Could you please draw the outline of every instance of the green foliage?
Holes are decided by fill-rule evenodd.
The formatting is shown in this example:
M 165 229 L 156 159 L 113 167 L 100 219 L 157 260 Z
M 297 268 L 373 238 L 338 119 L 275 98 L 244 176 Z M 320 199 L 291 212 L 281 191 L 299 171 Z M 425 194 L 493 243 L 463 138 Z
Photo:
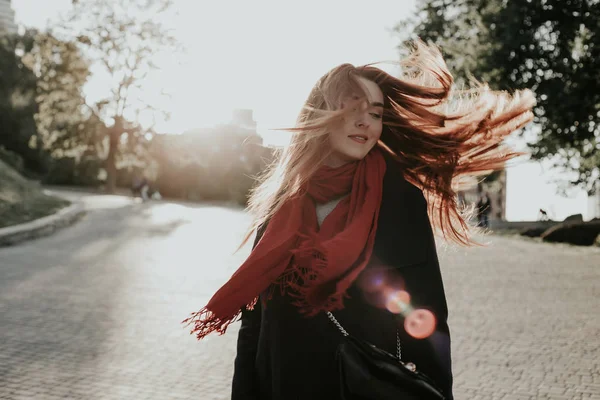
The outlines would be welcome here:
M 37 137 L 37 131 L 34 117 L 38 109 L 35 99 L 36 93 L 36 76 L 22 61 L 22 55 L 30 50 L 33 45 L 32 36 L 3 35 L 0 38 L 0 143 L 5 149 L 21 156 L 26 169 L 37 174 L 43 174 L 46 168 L 48 159 L 47 155 L 38 149 L 30 147 L 31 137 Z
M 67 201 L 45 194 L 39 185 L 26 179 L 20 174 L 0 159 L 0 227 L 4 227 L 29 221 L 51 214 L 64 206 L 69 205 Z
M 83 94 L 83 87 L 90 75 L 89 66 L 75 43 L 60 40 L 51 34 L 33 31 L 29 31 L 26 35 L 32 39 L 32 45 L 21 58 L 23 62 L 36 76 L 36 101 L 38 105 L 38 111 L 35 116 L 38 134 L 31 142 L 32 146 L 41 148 L 49 153 L 53 158 L 58 159 L 65 157 L 78 157 L 90 148 L 94 148 L 99 139 L 98 130 L 102 123 L 84 108 L 85 102 Z
M 171 37 L 150 20 L 141 21 L 135 12 L 124 19 L 123 10 L 100 1 L 89 0 L 76 5 L 71 16 L 73 25 L 66 24 L 52 33 L 29 30 L 22 36 L 3 36 L 0 40 L 0 145 L 24 158 L 25 170 L 34 171 L 47 182 L 77 184 L 84 182 L 97 182 L 97 159 L 108 157 L 108 169 L 147 162 L 147 146 L 152 130 L 127 119 L 125 113 L 136 121 L 142 109 L 128 101 L 149 70 L 153 68 L 152 58 L 157 47 L 150 44 L 170 44 Z M 90 75 L 91 63 L 107 67 L 109 72 L 117 81 L 110 97 L 92 105 L 87 104 L 82 90 Z M 137 2 L 137 11 L 144 9 L 152 14 L 164 1 Z M 130 10 L 133 2 L 122 2 L 122 6 L 128 5 Z M 86 21 L 88 26 L 82 28 L 81 23 Z
M 533 157 L 537 159 L 550 158 L 566 170 L 574 171 L 578 177 L 571 183 L 581 186 L 591 193 L 599 188 L 597 184 L 600 177 L 600 10 L 600 2 L 593 0 L 455 0 L 425 0 L 412 20 L 398 24 L 396 30 L 405 39 L 416 36 L 436 43 L 442 50 L 453 73 L 463 82 L 472 76 L 485 80 L 492 88 L 505 90 L 529 88 L 535 91 L 538 101 L 535 122 L 540 131 L 530 145 Z M 407 32 L 405 26 L 410 26 L 412 30 Z
M 2 146 L 0 146 L 0 159 L 9 166 L 17 171 L 22 174 L 25 172 L 23 157 L 12 151 L 6 149 Z
M 101 161 L 96 157 L 84 157 L 80 159 L 73 157 L 63 157 L 54 160 L 51 164 L 49 171 L 44 181 L 45 184 L 62 185 L 95 186 L 100 185 L 99 174 L 101 166 Z
M 97 134 L 103 125 L 101 121 L 85 109 L 82 89 L 89 75 L 88 65 L 74 43 L 61 41 L 52 35 L 34 30 L 27 30 L 23 36 L 14 36 L 4 37 L 0 49 L 6 57 L 0 57 L 0 79 L 5 78 L 7 84 L 1 84 L 0 99 L 0 142 L 5 148 L 23 159 L 23 168 L 11 162 L 10 158 L 4 158 L 22 173 L 29 174 L 33 172 L 35 176 L 51 182 L 47 175 L 57 170 L 62 158 L 75 159 L 74 170 L 69 172 L 70 176 L 77 173 L 82 155 L 101 151 L 101 137 Z M 73 185 L 74 181 L 60 181 Z

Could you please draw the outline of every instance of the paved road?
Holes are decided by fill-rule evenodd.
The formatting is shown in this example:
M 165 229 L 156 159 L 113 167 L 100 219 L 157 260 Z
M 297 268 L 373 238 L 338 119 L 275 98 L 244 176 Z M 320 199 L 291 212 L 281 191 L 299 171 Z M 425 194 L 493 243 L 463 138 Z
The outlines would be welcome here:
M 15 247 L 0 249 L 0 399 L 228 399 L 237 324 L 224 336 L 214 336 L 197 343 L 179 324 L 189 311 L 199 308 L 244 258 L 249 249 L 231 255 L 249 219 L 240 209 L 167 203 L 136 204 L 124 197 L 85 195 L 88 214 L 75 225 L 52 236 Z M 495 237 L 490 247 L 474 249 L 441 249 L 441 258 L 451 314 L 456 398 L 473 400 L 544 399 L 600 399 L 600 250 L 541 244 Z

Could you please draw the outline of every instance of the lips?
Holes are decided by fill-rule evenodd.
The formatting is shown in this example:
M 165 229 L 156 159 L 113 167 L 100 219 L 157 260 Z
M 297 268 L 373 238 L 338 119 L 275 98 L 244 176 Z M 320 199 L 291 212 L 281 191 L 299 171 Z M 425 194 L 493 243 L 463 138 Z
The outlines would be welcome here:
M 360 135 L 353 135 L 347 136 L 351 139 L 357 142 L 358 143 L 364 144 L 365 143 L 368 141 L 368 137 L 366 135 L 362 135 L 358 134 Z

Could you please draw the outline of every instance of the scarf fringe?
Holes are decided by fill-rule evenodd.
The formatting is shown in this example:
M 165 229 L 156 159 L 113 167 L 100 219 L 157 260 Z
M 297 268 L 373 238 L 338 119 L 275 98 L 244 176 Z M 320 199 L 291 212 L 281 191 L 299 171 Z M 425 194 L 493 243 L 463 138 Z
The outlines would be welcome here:
M 293 255 L 293 261 L 291 264 L 291 270 L 294 276 L 293 282 L 289 282 L 296 286 L 310 287 L 312 282 L 318 282 L 323 272 L 327 267 L 329 258 L 326 249 L 318 238 L 316 233 L 312 234 L 305 234 L 298 232 L 297 234 L 300 240 L 299 246 L 295 249 L 291 251 Z
M 225 333 L 230 324 L 238 320 L 241 314 L 241 311 L 226 319 L 217 317 L 216 315 L 205 307 L 199 311 L 191 314 L 192 315 L 181 322 L 187 327 L 193 325 L 190 335 L 195 334 L 198 341 L 213 332 L 218 332 L 221 336 Z M 252 306 L 252 308 L 255 304 L 255 301 L 254 301 Z
M 332 311 L 342 309 L 344 294 L 329 294 L 325 300 L 319 299 L 315 302 L 309 300 L 314 296 L 316 291 L 323 290 L 323 286 L 319 287 L 322 280 L 324 271 L 328 269 L 329 259 L 326 248 L 322 246 L 322 242 L 318 239 L 317 234 L 305 234 L 298 232 L 298 236 L 301 240 L 297 249 L 291 250 L 294 257 L 294 261 L 287 273 L 283 275 L 283 280 L 278 282 L 284 290 L 286 287 L 291 289 L 288 294 L 296 300 L 292 304 L 297 307 L 301 313 L 307 316 L 313 316 L 323 311 Z
M 249 303 L 246 307 L 246 309 L 250 311 L 254 310 L 255 307 L 258 302 L 259 298 L 259 296 L 258 296 L 254 298 L 252 302 Z

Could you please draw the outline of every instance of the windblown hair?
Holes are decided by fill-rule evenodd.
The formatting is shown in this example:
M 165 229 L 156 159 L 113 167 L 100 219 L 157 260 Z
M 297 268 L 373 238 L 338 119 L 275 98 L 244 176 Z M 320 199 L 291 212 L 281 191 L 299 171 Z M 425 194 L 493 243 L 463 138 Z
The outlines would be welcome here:
M 351 111 L 340 106 L 342 100 L 357 93 L 362 101 L 368 101 L 367 94 L 357 77 L 369 79 L 378 85 L 384 96 L 383 131 L 378 144 L 397 162 L 406 179 L 422 190 L 428 202 L 430 220 L 435 231 L 448 239 L 463 245 L 473 244 L 472 231 L 457 201 L 456 190 L 464 178 L 477 178 L 504 167 L 507 161 L 522 154 L 511 150 L 503 141 L 512 132 L 521 128 L 533 119 L 532 108 L 536 103 L 531 90 L 518 91 L 511 95 L 505 92 L 491 91 L 487 85 L 473 81 L 471 90 L 454 89 L 453 79 L 437 47 L 416 40 L 409 56 L 399 63 L 402 68 L 401 76 L 395 77 L 371 65 L 356 67 L 350 64 L 343 64 L 331 70 L 319 80 L 312 90 L 298 118 L 291 141 L 261 178 L 261 183 L 252 191 L 248 209 L 255 218 L 243 243 L 287 201 L 300 193 L 300 188 L 322 165 L 331 152 L 327 133 Z

